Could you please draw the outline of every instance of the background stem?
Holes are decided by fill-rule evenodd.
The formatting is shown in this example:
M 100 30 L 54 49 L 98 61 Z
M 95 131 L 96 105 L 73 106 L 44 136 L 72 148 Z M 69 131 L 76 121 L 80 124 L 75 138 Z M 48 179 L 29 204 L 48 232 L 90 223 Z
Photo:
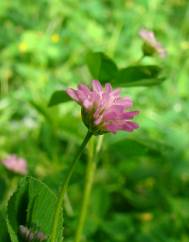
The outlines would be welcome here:
M 90 203 L 90 198 L 92 190 L 95 172 L 96 171 L 96 167 L 97 157 L 101 147 L 103 136 L 99 136 L 98 139 L 96 148 L 94 153 L 94 140 L 91 140 L 89 148 L 89 156 L 86 171 L 85 184 L 84 191 L 81 208 L 80 212 L 79 219 L 76 231 L 75 238 L 74 242 L 80 242 L 82 237 L 84 227 L 87 215 L 89 203 Z

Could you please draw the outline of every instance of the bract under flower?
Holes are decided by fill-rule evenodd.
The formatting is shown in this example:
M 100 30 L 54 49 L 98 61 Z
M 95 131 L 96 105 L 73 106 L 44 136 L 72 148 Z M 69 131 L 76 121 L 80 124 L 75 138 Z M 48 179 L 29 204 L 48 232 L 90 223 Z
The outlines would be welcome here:
M 127 112 L 126 110 L 132 107 L 132 100 L 128 97 L 121 98 L 120 93 L 120 89 L 113 89 L 110 83 L 105 84 L 105 88 L 103 88 L 98 80 L 92 80 L 92 89 L 83 84 L 79 85 L 77 90 L 70 88 L 66 89 L 67 94 L 82 107 L 82 117 L 85 124 L 88 128 L 93 134 L 98 135 L 108 132 L 116 133 L 117 131 L 122 130 L 130 132 L 139 127 L 135 122 L 131 121 L 139 112 L 135 111 Z

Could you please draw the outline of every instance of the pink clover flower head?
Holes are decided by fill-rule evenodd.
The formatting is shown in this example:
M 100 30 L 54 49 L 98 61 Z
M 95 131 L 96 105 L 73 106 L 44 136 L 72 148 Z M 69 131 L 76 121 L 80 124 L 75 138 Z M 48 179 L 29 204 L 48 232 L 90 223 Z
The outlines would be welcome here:
M 0 162 L 4 165 L 4 167 L 7 169 L 15 173 L 17 173 L 21 175 L 26 175 L 28 170 L 27 167 L 27 162 L 23 159 L 19 157 L 18 157 L 15 155 L 10 155 L 10 156 Z
M 130 132 L 139 127 L 136 123 L 131 120 L 140 112 L 136 111 L 127 112 L 127 111 L 132 105 L 132 100 L 128 97 L 120 97 L 120 89 L 112 89 L 111 84 L 107 83 L 104 88 L 103 88 L 98 80 L 92 80 L 92 88 L 82 84 L 78 85 L 78 89 L 76 90 L 69 88 L 66 91 L 69 96 L 81 106 L 81 110 L 82 116 L 83 121 L 90 131 L 95 135 L 100 135 L 104 133 L 110 132 L 115 133 L 120 130 L 124 130 L 125 131 Z
M 154 32 L 148 30 L 144 28 L 142 28 L 139 33 L 140 37 L 143 39 L 144 43 L 143 49 L 144 53 L 144 54 L 149 55 L 153 55 L 151 54 L 157 53 L 161 58 L 165 58 L 167 55 L 167 53 L 165 49 L 161 44 L 161 43 L 157 41 L 155 37 Z

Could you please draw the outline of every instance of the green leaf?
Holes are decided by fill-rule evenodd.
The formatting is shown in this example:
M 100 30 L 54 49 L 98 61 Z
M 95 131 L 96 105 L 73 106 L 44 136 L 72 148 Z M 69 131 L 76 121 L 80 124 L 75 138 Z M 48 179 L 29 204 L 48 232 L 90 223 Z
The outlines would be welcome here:
M 2 210 L 0 210 L 0 241 L 4 241 L 9 242 L 10 240 L 7 228 L 6 220 L 6 216 L 4 210 L 5 210 L 4 208 L 2 212 Z
M 48 105 L 49 107 L 57 105 L 62 103 L 67 102 L 71 100 L 72 100 L 67 94 L 64 90 L 58 90 L 60 91 L 55 91 L 52 95 L 51 97 Z
M 11 241 L 12 242 L 19 242 L 18 238 L 15 232 L 8 221 L 7 222 L 7 226 Z
M 11 238 L 11 242 L 16 242 L 21 241 L 21 235 L 19 230 L 19 226 L 22 225 L 34 231 L 42 231 L 49 239 L 54 218 L 54 213 L 57 203 L 57 198 L 53 192 L 44 184 L 38 180 L 30 177 L 27 177 L 22 179 L 18 188 L 11 198 L 8 204 L 7 215 L 8 232 Z M 63 218 L 62 213 L 59 217 L 59 226 L 58 233 L 56 236 L 56 240 L 62 242 L 63 240 Z
M 101 52 L 89 52 L 86 57 L 87 64 L 88 68 L 94 79 L 97 79 L 101 81 L 101 83 L 108 82 L 106 81 L 111 81 L 116 77 L 118 69 L 115 63 L 108 57 L 103 53 Z
M 131 66 L 126 68 L 120 69 L 117 75 L 115 81 L 111 84 L 116 84 L 120 86 L 128 87 L 133 86 L 147 86 L 158 85 L 162 83 L 165 79 L 164 77 L 160 77 L 161 71 L 162 71 L 160 67 L 153 65 L 149 65 L 143 66 L 139 65 L 137 66 Z
M 137 86 L 147 86 L 158 85 L 162 83 L 165 79 L 166 78 L 161 75 L 162 70 L 161 68 L 155 65 L 140 65 L 132 66 L 120 69 L 119 70 L 116 64 L 115 64 L 113 60 L 112 60 L 103 53 L 101 52 L 89 52 L 87 55 L 86 59 L 88 68 L 94 79 L 98 79 L 103 84 L 108 81 L 113 85 L 126 87 Z

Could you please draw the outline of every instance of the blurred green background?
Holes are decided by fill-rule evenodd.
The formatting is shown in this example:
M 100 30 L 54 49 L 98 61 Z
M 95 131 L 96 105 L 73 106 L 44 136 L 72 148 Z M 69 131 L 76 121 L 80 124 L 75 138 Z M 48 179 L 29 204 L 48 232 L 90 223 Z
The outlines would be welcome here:
M 88 49 L 95 51 L 103 51 L 117 63 L 119 67 L 136 63 L 142 54 L 142 42 L 138 35 L 140 28 L 145 27 L 155 31 L 157 38 L 167 50 L 168 56 L 164 61 L 157 58 L 146 58 L 142 64 L 162 64 L 168 79 L 160 86 L 127 88 L 123 91 L 134 99 L 135 109 L 140 110 L 142 114 L 136 119 L 141 128 L 130 134 L 122 132 L 115 135 L 106 134 L 97 169 L 89 211 L 84 233 L 83 241 L 114 242 L 189 242 L 189 234 L 189 130 L 189 80 L 189 0 L 115 0 L 32 0 L 9 0 L 5 1 L 1 0 L 0 5 L 0 142 L 0 160 L 9 154 L 16 154 L 26 159 L 29 166 L 29 174 L 42 180 L 46 183 L 55 191 L 63 180 L 66 171 L 86 131 L 81 119 L 79 106 L 71 102 L 48 109 L 47 104 L 54 91 L 76 85 L 81 82 L 90 83 L 92 78 L 87 68 L 85 55 Z M 72 241 L 80 207 L 86 166 L 87 152 L 82 157 L 70 185 L 67 203 L 65 207 L 65 241 Z M 5 170 L 0 165 L 0 198 L 2 202 L 7 189 L 4 182 Z

